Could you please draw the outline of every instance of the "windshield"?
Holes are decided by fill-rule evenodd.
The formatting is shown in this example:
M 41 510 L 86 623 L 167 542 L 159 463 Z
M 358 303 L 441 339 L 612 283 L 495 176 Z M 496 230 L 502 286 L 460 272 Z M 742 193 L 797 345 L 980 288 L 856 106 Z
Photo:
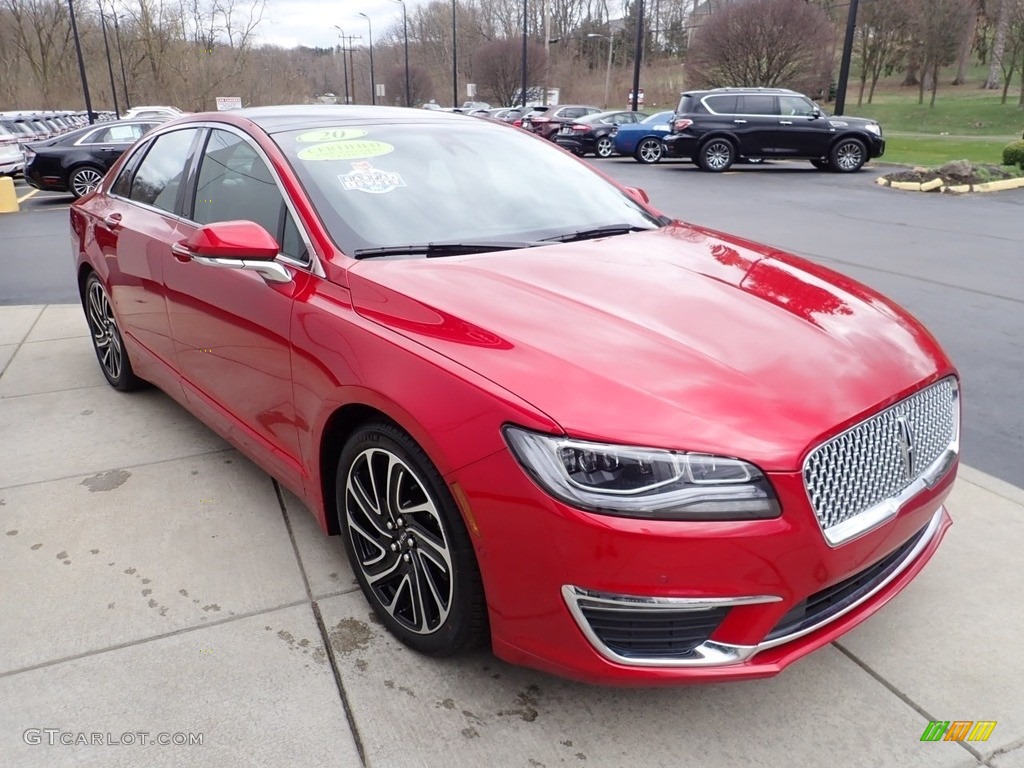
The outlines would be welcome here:
M 441 121 L 296 130 L 272 135 L 289 160 L 336 244 L 348 255 L 369 249 L 433 243 L 529 243 L 611 225 L 648 229 L 664 223 L 644 210 L 640 204 L 582 163 L 521 131 L 486 121 Z

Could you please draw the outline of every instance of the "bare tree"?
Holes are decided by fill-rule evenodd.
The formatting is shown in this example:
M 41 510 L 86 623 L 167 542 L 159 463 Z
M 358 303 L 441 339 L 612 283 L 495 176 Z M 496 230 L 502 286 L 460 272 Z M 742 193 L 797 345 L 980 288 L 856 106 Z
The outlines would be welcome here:
M 696 32 L 688 53 L 686 65 L 694 84 L 702 86 L 785 86 L 816 94 L 826 88 L 831 79 L 835 30 L 824 10 L 803 0 L 751 0 L 743 3 L 719 5 Z
M 957 58 L 957 71 L 951 85 L 963 85 L 966 79 L 967 69 L 976 40 L 979 21 L 979 17 L 982 13 L 982 0 L 970 0 L 971 13 L 966 26 L 964 27 Z
M 473 54 L 478 81 L 485 93 L 498 103 L 504 105 L 511 105 L 519 92 L 521 85 L 522 66 L 521 45 L 520 41 L 509 39 L 492 41 L 478 48 Z M 527 70 L 528 86 L 537 85 L 543 69 L 544 47 L 531 40 L 527 53 Z
M 996 7 L 994 36 L 989 61 L 989 73 L 984 85 L 984 89 L 994 89 L 999 86 L 1002 61 L 1013 10 L 1014 0 L 990 0 Z
M 68 59 L 71 31 L 66 5 L 52 0 L 3 0 L 2 6 L 13 23 L 12 34 L 13 49 L 27 64 L 37 92 L 41 97 L 41 107 L 51 108 L 56 106 L 55 97 Z
M 434 86 L 429 73 L 425 68 L 411 64 L 409 70 L 409 84 L 411 96 L 409 103 L 416 105 L 421 104 L 431 97 Z M 388 69 L 385 81 L 387 94 L 393 94 L 390 102 L 402 106 L 406 105 L 405 90 L 405 72 L 404 65 L 397 65 Z
M 919 103 L 923 103 L 926 80 L 930 82 L 930 106 L 934 107 L 938 86 L 940 68 L 954 62 L 958 53 L 959 32 L 967 22 L 972 10 L 969 0 L 910 0 L 911 15 L 909 28 L 911 44 L 922 69 L 926 76 L 921 78 L 919 86 Z
M 862 105 L 866 88 L 868 88 L 868 104 L 872 103 L 877 83 L 883 73 L 890 71 L 898 65 L 903 57 L 909 19 L 904 4 L 892 2 L 873 2 L 865 5 L 859 19 L 857 48 L 861 67 L 858 105 Z

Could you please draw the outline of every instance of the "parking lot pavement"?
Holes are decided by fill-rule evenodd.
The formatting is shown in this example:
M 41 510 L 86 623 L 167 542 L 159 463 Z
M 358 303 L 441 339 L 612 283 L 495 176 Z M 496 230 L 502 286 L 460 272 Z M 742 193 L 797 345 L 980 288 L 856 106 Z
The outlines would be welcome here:
M 1017 651 L 1024 628 L 1019 553 L 1024 547 L 1024 491 L 965 467 L 948 506 L 956 522 L 931 564 L 900 597 L 857 630 L 768 681 L 641 691 L 590 687 L 504 664 L 484 650 L 457 659 L 431 660 L 404 649 L 377 625 L 355 584 L 338 540 L 325 538 L 299 502 L 159 391 L 117 394 L 99 374 L 78 306 L 0 307 L 0 710 L 0 763 L 6 768 L 82 766 L 337 766 L 395 768 L 506 766 L 774 766 L 1006 768 L 1024 767 L 1024 656 Z M 920 742 L 929 720 L 995 720 L 999 723 L 986 743 Z M 142 740 L 197 738 L 202 744 L 139 745 Z

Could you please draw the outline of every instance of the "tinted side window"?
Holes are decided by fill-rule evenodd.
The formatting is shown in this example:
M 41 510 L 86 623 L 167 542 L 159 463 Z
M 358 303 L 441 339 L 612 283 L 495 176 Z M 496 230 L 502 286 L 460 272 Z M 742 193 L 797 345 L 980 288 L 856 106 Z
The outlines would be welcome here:
M 708 109 L 718 114 L 736 114 L 738 97 L 735 95 L 726 95 L 716 95 L 708 96 L 703 100 Z
M 738 112 L 742 114 L 753 115 L 778 115 L 775 96 L 766 95 L 746 95 L 741 97 L 742 101 Z
M 811 116 L 816 108 L 810 100 L 801 96 L 784 96 L 779 97 L 780 114 L 784 116 Z
M 581 117 L 588 113 L 587 110 L 580 108 L 565 108 L 558 117 L 567 118 L 574 118 Z
M 196 129 L 184 129 L 161 135 L 154 140 L 134 175 L 128 197 L 133 200 L 173 213 L 177 194 L 189 157 L 189 150 L 195 138 Z
M 264 161 L 250 144 L 234 133 L 216 129 L 211 132 L 201 162 L 195 200 L 193 219 L 200 224 L 237 220 L 248 220 L 258 223 L 280 242 L 280 233 L 284 211 L 284 202 L 271 173 Z

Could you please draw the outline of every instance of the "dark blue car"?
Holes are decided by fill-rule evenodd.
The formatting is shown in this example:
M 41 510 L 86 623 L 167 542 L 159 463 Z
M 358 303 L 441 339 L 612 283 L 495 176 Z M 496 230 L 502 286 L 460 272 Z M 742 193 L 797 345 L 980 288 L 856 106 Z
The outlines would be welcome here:
M 621 155 L 632 156 L 639 162 L 648 164 L 658 162 L 662 156 L 662 138 L 669 133 L 669 122 L 673 116 L 673 111 L 663 111 L 650 116 L 638 124 L 620 124 L 612 134 L 615 152 Z

